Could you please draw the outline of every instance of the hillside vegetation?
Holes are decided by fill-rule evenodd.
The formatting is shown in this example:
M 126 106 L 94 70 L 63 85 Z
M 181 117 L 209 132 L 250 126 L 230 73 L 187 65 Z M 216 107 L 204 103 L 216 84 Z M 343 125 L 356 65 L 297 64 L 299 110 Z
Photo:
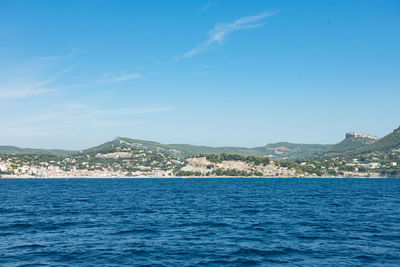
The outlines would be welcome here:
M 344 153 L 349 151 L 353 151 L 367 146 L 377 141 L 368 138 L 360 137 L 350 137 L 352 138 L 347 138 L 340 142 L 336 144 L 331 146 L 325 150 L 318 154 L 320 155 L 339 154 Z
M 281 159 L 297 159 L 302 158 L 309 157 L 320 152 L 325 150 L 332 145 L 318 144 L 300 144 L 284 142 L 275 143 L 269 144 L 263 147 L 259 147 L 255 149 L 268 156 L 272 158 Z
M 134 146 L 138 146 L 145 147 L 149 149 L 154 149 L 171 153 L 185 157 L 191 156 L 195 156 L 203 154 L 219 154 L 224 153 L 246 155 L 263 156 L 263 153 L 257 149 L 240 147 L 218 147 L 200 146 L 185 144 L 163 144 L 156 142 L 147 141 L 127 138 L 118 137 L 117 139 Z
M 70 150 L 54 149 L 39 149 L 25 148 L 21 148 L 14 146 L 0 146 L 0 153 L 5 154 L 47 154 L 51 155 L 68 156 L 73 154 L 77 152 L 75 151 Z
M 385 136 L 372 144 L 369 145 L 356 150 L 355 151 L 356 153 L 360 153 L 381 152 L 388 152 L 395 148 L 399 149 L 400 147 L 400 127 L 396 129 L 391 133 Z
M 373 136 L 353 132 L 346 134 L 346 139 L 334 145 L 295 144 L 282 142 L 254 148 L 230 147 L 212 147 L 181 144 L 163 144 L 156 142 L 118 137 L 101 145 L 77 152 L 62 150 L 28 149 L 13 147 L 1 147 L 5 153 L 0 153 L 0 175 L 8 175 L 20 177 L 160 177 L 187 176 L 248 177 L 323 177 L 328 176 L 339 177 L 400 177 L 400 128 L 380 139 Z

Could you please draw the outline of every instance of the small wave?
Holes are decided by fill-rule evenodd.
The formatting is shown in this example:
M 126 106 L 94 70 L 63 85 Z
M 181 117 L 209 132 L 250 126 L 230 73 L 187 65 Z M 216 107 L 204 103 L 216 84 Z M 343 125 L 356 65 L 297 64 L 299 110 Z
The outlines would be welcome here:
M 239 265 L 240 266 L 255 265 L 259 265 L 262 263 L 259 261 L 248 259 L 240 259 L 228 260 L 224 260 L 220 259 L 222 260 L 207 260 L 200 262 L 195 265 L 200 266 L 225 266 L 223 265 L 235 266 Z
M 70 226 L 74 226 L 77 224 L 73 222 L 63 222 L 61 223 L 47 224 L 41 225 L 42 230 L 46 230 L 49 231 L 53 230 L 57 230 L 69 227 Z
M 25 245 L 21 245 L 12 247 L 11 249 L 34 249 L 47 247 L 45 245 L 37 244 L 27 244 Z
M 0 213 L 8 213 L 14 211 L 13 209 L 0 208 Z
M 281 250 L 263 250 L 251 248 L 240 248 L 232 253 L 232 255 L 243 256 L 264 256 L 262 257 L 271 256 L 278 256 L 287 254 L 285 251 Z
M 319 236 L 303 235 L 298 235 L 297 237 L 298 239 L 309 240 L 313 240 L 320 239 L 320 238 Z
M 75 201 L 84 202 L 88 202 L 89 200 L 89 198 L 75 198 L 71 200 Z
M 0 236 L 7 236 L 15 234 L 14 232 L 0 232 Z
M 249 209 L 250 210 L 245 210 L 241 211 L 241 213 L 248 214 L 256 214 L 260 212 L 259 210 Z
M 184 223 L 176 225 L 176 227 L 211 227 L 226 227 L 230 226 L 229 224 L 220 222 L 216 222 L 206 221 L 207 222 L 202 222 Z
M 15 224 L 4 226 L 0 227 L 6 229 L 20 230 L 23 230 L 31 228 L 35 226 L 34 224 L 26 223 L 15 223 Z
M 129 253 L 127 254 L 142 255 L 148 255 L 149 253 L 150 252 L 142 249 L 127 249 L 123 250 L 123 252 L 124 254 Z
M 152 210 L 144 210 L 143 213 L 149 214 L 154 213 L 156 212 Z
M 157 231 L 152 229 L 130 229 L 128 230 L 124 230 L 113 233 L 113 235 L 123 235 L 137 233 L 149 233 L 147 234 L 157 233 Z
M 375 262 L 375 257 L 370 256 L 366 255 L 358 255 L 354 257 L 353 258 L 353 259 L 360 260 L 363 262 L 368 263 Z

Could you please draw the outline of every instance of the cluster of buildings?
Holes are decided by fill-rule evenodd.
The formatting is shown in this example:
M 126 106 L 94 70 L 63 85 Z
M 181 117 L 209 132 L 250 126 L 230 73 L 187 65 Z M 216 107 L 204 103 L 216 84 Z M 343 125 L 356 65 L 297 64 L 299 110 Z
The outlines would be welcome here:
M 78 169 L 75 165 L 66 170 L 54 163 L 49 163 L 45 162 L 39 166 L 26 164 L 22 162 L 18 164 L 0 158 L 0 177 L 9 178 L 78 178 L 91 177 L 95 178 L 124 177 L 173 177 L 173 169 L 164 170 L 153 168 L 149 166 L 138 166 L 137 171 L 131 172 L 121 169 L 106 168 L 88 169 L 90 168 Z

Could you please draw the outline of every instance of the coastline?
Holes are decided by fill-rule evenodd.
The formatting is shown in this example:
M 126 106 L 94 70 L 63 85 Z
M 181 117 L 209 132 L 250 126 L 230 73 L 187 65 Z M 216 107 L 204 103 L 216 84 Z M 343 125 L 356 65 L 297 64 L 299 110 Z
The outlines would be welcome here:
M 305 177 L 280 176 L 274 176 L 276 177 L 268 176 L 253 177 L 239 176 L 203 176 L 205 177 L 199 176 L 171 176 L 167 177 L 153 176 L 118 176 L 114 177 L 108 176 L 89 176 L 75 177 L 77 176 L 69 177 L 61 177 L 57 176 L 49 177 L 25 176 L 19 176 L 7 175 L 5 176 L 0 176 L 0 180 L 4 179 L 8 179 L 12 180 L 17 179 L 236 179 L 234 178 L 243 179 L 399 179 L 400 177 L 376 177 L 356 176 L 352 177 L 332 176 L 317 177 L 313 176 Z

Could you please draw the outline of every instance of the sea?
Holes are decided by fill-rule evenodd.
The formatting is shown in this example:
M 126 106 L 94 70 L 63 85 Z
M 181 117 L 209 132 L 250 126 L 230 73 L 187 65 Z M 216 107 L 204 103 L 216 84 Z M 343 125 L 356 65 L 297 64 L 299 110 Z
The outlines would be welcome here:
M 400 179 L 232 179 L 205 178 L 191 179 L 165 179 L 0 179 L 0 266 L 400 266 Z

